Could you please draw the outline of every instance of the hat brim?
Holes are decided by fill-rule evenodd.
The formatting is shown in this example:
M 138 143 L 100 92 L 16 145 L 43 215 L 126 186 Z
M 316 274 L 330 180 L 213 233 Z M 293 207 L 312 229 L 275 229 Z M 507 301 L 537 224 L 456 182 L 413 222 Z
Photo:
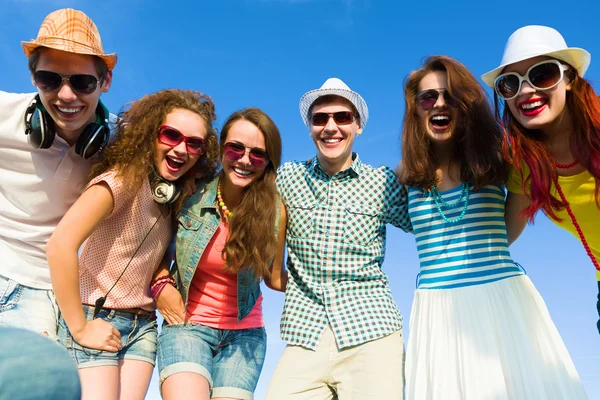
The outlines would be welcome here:
M 305 125 L 310 128 L 310 123 L 308 113 L 313 103 L 320 97 L 331 95 L 342 97 L 351 102 L 355 107 L 360 117 L 360 126 L 363 130 L 367 123 L 369 114 L 367 105 L 364 99 L 357 93 L 353 91 L 344 89 L 318 89 L 307 92 L 300 100 L 300 112 Z
M 87 48 L 79 46 L 68 46 L 57 44 L 41 44 L 34 41 L 22 41 L 21 43 L 25 56 L 29 58 L 31 54 L 35 49 L 40 47 L 49 48 L 76 54 L 87 55 L 95 56 L 101 58 L 106 64 L 108 69 L 111 70 L 115 67 L 118 58 L 116 53 L 104 54 L 99 54 L 95 52 L 91 51 Z
M 502 73 L 503 69 L 509 65 L 532 58 L 542 56 L 548 56 L 563 61 L 567 63 L 577 70 L 579 75 L 583 77 L 589 66 L 591 61 L 591 56 L 589 52 L 581 48 L 569 48 L 550 52 L 543 52 L 530 54 L 521 58 L 504 64 L 482 75 L 481 78 L 488 86 L 493 88 L 496 79 Z

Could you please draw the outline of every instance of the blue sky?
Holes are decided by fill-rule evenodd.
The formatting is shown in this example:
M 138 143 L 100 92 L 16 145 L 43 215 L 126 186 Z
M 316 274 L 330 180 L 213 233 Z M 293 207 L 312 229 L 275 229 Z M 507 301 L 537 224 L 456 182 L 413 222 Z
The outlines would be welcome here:
M 498 65 L 507 37 L 519 27 L 531 24 L 547 25 L 560 30 L 570 46 L 586 48 L 594 56 L 586 76 L 599 90 L 600 64 L 594 57 L 600 54 L 597 18 L 600 6 L 597 0 L 581 0 L 575 5 L 563 1 L 527 2 L 441 1 L 414 2 L 363 0 L 244 0 L 240 1 L 44 0 L 4 0 L 0 17 L 0 57 L 1 69 L 0 90 L 19 92 L 33 91 L 19 41 L 34 38 L 44 17 L 56 8 L 71 7 L 85 11 L 98 24 L 106 52 L 118 52 L 119 60 L 114 72 L 113 88 L 102 98 L 112 112 L 118 111 L 122 105 L 147 93 L 170 87 L 199 90 L 212 96 L 216 104 L 219 128 L 230 112 L 249 106 L 259 106 L 272 117 L 283 133 L 283 160 L 309 159 L 316 152 L 298 112 L 298 101 L 302 94 L 318 87 L 329 77 L 339 77 L 366 99 L 370 113 L 369 124 L 354 146 L 363 161 L 375 165 L 395 166 L 400 157 L 399 135 L 404 110 L 402 88 L 403 79 L 429 54 L 446 54 L 463 62 L 477 77 Z M 596 324 L 594 268 L 577 239 L 540 216 L 511 248 L 513 258 L 523 265 L 544 299 L 583 380 L 590 399 L 600 399 L 600 348 Z M 394 297 L 404 315 L 407 335 L 418 260 L 413 237 L 390 227 L 384 271 L 389 275 Z M 264 288 L 264 312 L 269 337 L 267 357 L 255 399 L 262 399 L 284 344 L 279 338 L 278 326 L 284 296 Z M 147 399 L 160 399 L 155 378 L 149 390 Z

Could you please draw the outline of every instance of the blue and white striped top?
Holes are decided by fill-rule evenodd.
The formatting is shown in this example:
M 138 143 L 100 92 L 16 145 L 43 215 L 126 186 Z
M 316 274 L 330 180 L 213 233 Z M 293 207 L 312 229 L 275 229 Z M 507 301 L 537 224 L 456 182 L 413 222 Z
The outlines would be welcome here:
M 523 275 L 523 270 L 513 261 L 509 252 L 504 218 L 505 194 L 501 185 L 489 185 L 469 194 L 467 210 L 463 218 L 455 223 L 448 223 L 439 213 L 432 194 L 419 188 L 409 188 L 409 214 L 413 227 L 420 259 L 420 271 L 417 288 L 422 289 L 447 289 L 482 284 L 516 276 Z M 452 189 L 440 192 L 442 197 L 447 204 L 455 203 L 461 196 L 462 184 Z M 453 219 L 459 216 L 463 210 L 464 198 L 454 208 L 440 207 L 447 219 Z

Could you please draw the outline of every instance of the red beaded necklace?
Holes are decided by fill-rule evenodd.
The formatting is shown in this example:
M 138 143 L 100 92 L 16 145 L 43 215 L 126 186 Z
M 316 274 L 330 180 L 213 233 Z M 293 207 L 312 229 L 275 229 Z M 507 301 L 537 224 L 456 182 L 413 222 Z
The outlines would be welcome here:
M 571 219 L 574 226 L 587 253 L 596 269 L 600 271 L 600 266 L 598 262 L 592 253 L 588 243 L 578 222 L 563 192 L 561 187 L 558 182 L 557 175 L 553 171 L 552 177 L 558 193 L 562 201 L 564 205 L 565 203 L 566 210 Z M 555 162 L 556 167 L 565 169 L 574 167 L 578 163 L 575 161 L 570 164 L 559 164 Z
M 571 163 L 566 164 L 562 164 L 555 162 L 555 166 L 558 168 L 565 169 L 569 169 L 575 167 L 578 163 L 578 161 L 576 160 Z

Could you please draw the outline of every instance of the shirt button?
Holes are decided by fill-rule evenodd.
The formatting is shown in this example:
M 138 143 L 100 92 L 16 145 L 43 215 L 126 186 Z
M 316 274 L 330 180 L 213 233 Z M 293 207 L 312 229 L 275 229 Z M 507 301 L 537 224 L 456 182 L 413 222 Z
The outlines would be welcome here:
M 188 228 L 192 226 L 192 221 L 190 220 L 189 219 L 186 223 L 186 225 Z
M 245 285 L 249 282 L 248 281 L 245 277 L 244 280 L 243 278 L 241 282 L 244 286 Z

